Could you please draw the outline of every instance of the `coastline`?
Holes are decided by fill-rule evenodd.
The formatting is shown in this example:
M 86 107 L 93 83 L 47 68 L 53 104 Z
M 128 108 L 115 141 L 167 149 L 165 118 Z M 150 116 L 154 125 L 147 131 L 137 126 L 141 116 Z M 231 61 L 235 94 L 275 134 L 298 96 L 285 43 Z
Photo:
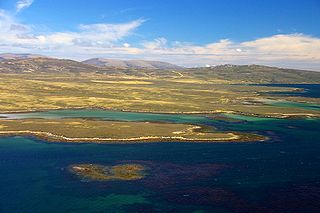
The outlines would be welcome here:
M 153 136 L 155 135 L 136 137 L 121 137 L 117 138 L 107 137 L 68 137 L 63 135 L 55 134 L 50 131 L 42 131 L 41 129 L 35 131 L 19 129 L 21 130 L 8 130 L 0 131 L 0 137 L 11 136 L 29 136 L 38 138 L 50 142 L 84 143 L 91 143 L 106 144 L 110 143 L 117 144 L 140 143 L 169 142 L 194 143 L 210 143 L 233 142 L 258 142 L 267 141 L 269 138 L 265 136 L 250 133 L 234 132 L 226 133 L 228 137 L 206 138 L 191 138 L 180 136 Z M 145 113 L 175 115 L 183 114 L 187 115 L 188 114 L 192 115 L 196 114 L 205 116 L 221 114 L 230 114 L 243 115 L 264 118 L 289 119 L 300 118 L 318 118 L 319 116 L 312 114 L 276 114 L 276 113 L 271 116 L 253 116 L 253 113 L 245 113 L 223 110 L 219 110 L 204 112 L 169 112 L 169 113 L 133 111 L 109 109 L 97 108 L 79 108 L 66 108 L 52 109 L 48 111 L 59 110 L 109 110 L 121 112 Z M 8 114 L 22 113 L 43 112 L 48 110 L 31 110 L 26 112 L 24 111 L 5 113 Z M 205 127 L 199 126 L 195 126 L 189 131 L 194 132 L 200 132 Z
M 142 143 L 165 142 L 197 143 L 205 142 L 206 143 L 212 143 L 235 142 L 263 142 L 269 139 L 265 136 L 258 135 L 245 133 L 238 134 L 231 132 L 227 134 L 232 136 L 228 138 L 212 138 L 208 139 L 198 138 L 187 138 L 176 136 L 148 136 L 129 138 L 118 138 L 120 139 L 112 138 L 97 138 L 99 137 L 91 138 L 73 138 L 67 137 L 60 135 L 56 135 L 49 132 L 23 130 L 21 131 L 0 131 L 0 137 L 13 136 L 33 136 L 37 138 L 42 139 L 49 142 L 59 142 L 82 143 L 89 143 L 106 144 L 110 143 L 115 144 Z

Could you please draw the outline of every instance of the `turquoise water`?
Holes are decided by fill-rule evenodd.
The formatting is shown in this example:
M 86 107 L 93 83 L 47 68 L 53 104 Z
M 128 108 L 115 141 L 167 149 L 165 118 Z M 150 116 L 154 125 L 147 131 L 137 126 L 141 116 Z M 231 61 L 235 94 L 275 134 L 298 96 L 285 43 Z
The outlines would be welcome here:
M 0 139 L 0 212 L 130 212 L 241 212 L 276 212 L 290 212 L 307 213 L 320 212 L 320 141 L 319 137 L 320 127 L 320 119 L 276 119 L 234 115 L 228 115 L 239 121 L 231 122 L 217 120 L 198 115 L 171 115 L 139 113 L 110 112 L 95 110 L 65 110 L 26 114 L 15 114 L 16 118 L 26 117 L 51 118 L 82 117 L 97 119 L 135 121 L 160 121 L 182 123 L 207 124 L 222 130 L 252 132 L 269 136 L 270 140 L 266 142 L 242 143 L 161 143 L 139 144 L 86 144 L 50 143 L 31 137 L 4 137 Z M 68 171 L 68 166 L 81 163 L 94 163 L 106 165 L 113 165 L 125 163 L 140 163 L 148 168 L 146 178 L 133 181 L 108 181 L 104 182 L 84 181 L 75 176 Z
M 167 114 L 145 113 L 124 112 L 118 111 L 91 110 L 51 110 L 53 111 L 41 112 L 22 113 L 12 114 L 0 114 L 0 116 L 6 116 L 11 119 L 34 118 L 58 119 L 65 118 L 83 118 L 83 117 L 87 118 L 105 120 L 131 121 L 156 121 L 165 122 L 184 123 L 205 122 L 211 120 L 203 116 L 199 116 L 193 115 L 194 116 L 187 115 Z

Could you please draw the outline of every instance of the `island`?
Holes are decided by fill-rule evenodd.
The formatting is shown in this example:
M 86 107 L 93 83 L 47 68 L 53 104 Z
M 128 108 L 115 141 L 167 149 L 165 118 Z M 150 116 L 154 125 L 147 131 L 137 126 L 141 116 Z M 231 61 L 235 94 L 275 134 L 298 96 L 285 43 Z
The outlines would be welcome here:
M 118 121 L 92 120 L 81 119 L 22 119 L 0 120 L 0 135 L 28 135 L 37 137 L 48 141 L 59 142 L 84 142 L 107 143 L 126 143 L 149 142 L 211 142 L 264 141 L 266 137 L 250 133 L 230 132 L 217 131 L 213 127 L 205 126 L 200 126 L 189 124 L 166 123 L 154 122 L 140 122 Z
M 122 164 L 111 166 L 106 166 L 98 164 L 76 164 L 69 166 L 69 171 L 76 175 L 83 180 L 90 181 L 104 181 L 119 180 L 123 181 L 138 180 L 143 178 L 146 176 L 146 172 L 147 168 L 142 165 L 138 164 Z

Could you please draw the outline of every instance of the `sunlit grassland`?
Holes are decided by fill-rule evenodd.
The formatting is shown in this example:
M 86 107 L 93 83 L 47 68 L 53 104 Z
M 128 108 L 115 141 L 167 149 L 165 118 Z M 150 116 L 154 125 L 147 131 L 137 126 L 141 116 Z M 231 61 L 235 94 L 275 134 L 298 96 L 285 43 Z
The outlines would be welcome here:
M 183 141 L 245 141 L 263 140 L 264 138 L 253 134 L 249 134 L 229 132 L 221 132 L 217 131 L 213 128 L 206 127 L 208 128 L 187 124 L 158 123 L 152 122 L 129 122 L 76 119 L 23 119 L 19 120 L 0 120 L 0 134 L 5 135 L 29 135 L 38 136 L 52 141 L 97 142 L 105 142 L 122 141 L 126 142 L 131 141 L 166 141 L 170 140 Z
M 257 102 L 257 100 L 264 98 L 275 99 L 270 95 L 261 95 L 260 93 L 279 91 L 287 91 L 292 89 L 284 88 L 238 85 L 232 85 L 233 81 L 228 81 L 209 79 L 205 80 L 192 76 L 154 77 L 144 77 L 124 75 L 112 75 L 89 73 L 83 73 L 75 74 L 66 73 L 62 74 L 0 74 L 0 112 L 32 111 L 37 110 L 59 109 L 66 108 L 98 108 L 119 110 L 153 112 L 176 113 L 192 113 L 229 111 L 262 115 L 276 115 L 284 113 L 299 114 L 316 114 L 319 112 L 298 108 L 291 108 L 272 106 Z M 302 102 L 306 101 L 313 102 L 320 102 L 316 99 L 297 97 L 288 99 Z

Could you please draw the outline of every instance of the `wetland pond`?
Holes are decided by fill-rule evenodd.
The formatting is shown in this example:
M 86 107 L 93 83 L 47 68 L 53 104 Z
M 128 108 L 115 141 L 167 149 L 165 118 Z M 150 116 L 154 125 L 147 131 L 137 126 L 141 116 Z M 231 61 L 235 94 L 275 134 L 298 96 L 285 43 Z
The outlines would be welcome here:
M 201 124 L 212 126 L 220 130 L 251 132 L 267 136 L 271 139 L 265 142 L 245 143 L 168 143 L 116 144 L 97 144 L 51 143 L 31 137 L 0 137 L 0 212 L 146 212 L 219 212 L 223 213 L 234 212 L 272 212 L 276 213 L 287 212 L 307 213 L 320 212 L 320 138 L 320 120 L 308 118 L 304 119 L 287 119 L 261 118 L 238 115 L 223 115 L 217 119 L 199 115 L 178 115 L 122 112 L 95 110 L 57 110 L 45 112 L 21 113 L 6 115 L 11 118 L 82 118 L 129 121 L 154 121 L 180 123 Z

